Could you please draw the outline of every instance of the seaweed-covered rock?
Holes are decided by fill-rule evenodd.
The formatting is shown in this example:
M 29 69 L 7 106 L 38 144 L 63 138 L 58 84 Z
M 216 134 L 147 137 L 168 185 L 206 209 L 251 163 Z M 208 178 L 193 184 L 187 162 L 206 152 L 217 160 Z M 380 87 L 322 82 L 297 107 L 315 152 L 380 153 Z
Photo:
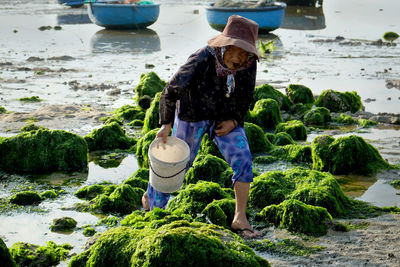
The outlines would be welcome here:
M 147 109 L 144 121 L 142 132 L 146 133 L 153 129 L 157 128 L 159 125 L 159 104 L 161 93 L 161 92 L 156 94 L 153 100 L 149 109 Z
M 217 226 L 203 223 L 190 223 L 186 221 L 177 221 L 170 224 L 164 225 L 157 229 L 148 228 L 139 230 L 126 227 L 120 227 L 109 230 L 101 234 L 95 244 L 86 251 L 72 258 L 69 264 L 70 267 L 85 266 L 96 266 L 100 267 L 113 266 L 205 266 L 269 266 L 269 263 L 264 259 L 258 256 L 239 238 L 227 230 Z
M 252 207 L 261 208 L 273 204 L 278 204 L 285 200 L 292 199 L 296 199 L 310 205 L 323 207 L 327 209 L 330 214 L 337 216 L 345 214 L 348 209 L 351 205 L 351 200 L 344 194 L 335 178 L 331 174 L 308 169 L 300 167 L 297 167 L 283 172 L 281 171 L 267 172 L 255 178 L 250 190 L 249 197 L 249 203 Z
M 286 89 L 286 93 L 290 101 L 295 104 L 301 103 L 304 104 L 313 104 L 315 100 L 311 90 L 307 87 L 303 85 L 295 84 L 289 84 L 287 88 Z
M 35 123 L 30 123 L 30 124 L 23 126 L 20 130 L 23 132 L 35 131 L 39 129 L 40 127 L 41 129 L 41 127 L 34 124 Z M 47 128 L 42 128 L 45 129 Z
M 190 214 L 192 217 L 196 217 L 197 214 L 202 212 L 206 206 L 214 200 L 226 198 L 230 198 L 230 195 L 223 190 L 217 183 L 211 182 L 200 181 L 195 184 L 188 184 L 184 190 L 179 191 L 179 194 L 168 203 L 167 210 L 172 211 L 177 214 Z
M 53 219 L 52 225 L 50 227 L 51 231 L 58 232 L 71 231 L 76 227 L 77 223 L 73 218 L 69 217 L 60 217 L 62 218 L 57 218 Z
M 19 192 L 11 196 L 10 201 L 11 203 L 19 205 L 30 205 L 37 204 L 42 201 L 42 199 L 40 195 L 36 192 L 30 191 L 22 191 L 24 192 Z
M 7 172 L 28 173 L 47 173 L 55 171 L 67 172 L 87 170 L 88 150 L 87 144 L 83 138 L 75 134 L 60 130 L 54 130 L 38 129 L 40 130 L 29 132 L 24 132 L 12 137 L 4 138 L 0 138 L 0 169 Z
M 296 163 L 303 163 L 312 165 L 312 152 L 311 147 L 307 145 L 290 144 L 281 147 L 277 147 L 271 151 L 270 152 L 271 155 L 280 159 Z
M 130 177 L 124 181 L 123 184 L 127 184 L 134 188 L 136 187 L 141 189 L 146 190 L 148 186 L 148 177 L 147 180 L 143 179 L 139 177 Z
M 15 243 L 11 246 L 9 250 L 11 255 L 15 261 L 18 266 L 54 266 L 59 265 L 60 261 L 66 259 L 69 253 L 72 248 L 69 244 L 57 245 L 52 241 L 46 242 L 46 246 L 41 246 L 33 244 L 23 242 L 19 242 Z
M 265 208 L 256 216 L 269 223 L 273 223 L 277 227 L 285 228 L 292 232 L 297 232 L 317 236 L 321 236 L 327 233 L 328 228 L 328 224 L 332 219 L 332 218 L 325 208 L 305 204 L 299 200 L 292 199 L 286 200 L 278 205 L 272 205 Z
M 50 189 L 52 190 L 47 190 L 41 193 L 40 195 L 42 199 L 53 199 L 57 197 L 58 195 L 54 189 Z
M 166 84 L 166 82 L 160 79 L 158 75 L 154 72 L 150 72 L 145 74 L 145 73 L 141 74 L 139 83 L 134 89 L 136 97 L 137 100 L 146 95 L 151 97 L 152 99 L 157 93 L 162 91 Z
M 372 126 L 374 126 L 378 124 L 376 121 L 365 119 L 359 119 L 358 121 L 358 125 L 362 128 L 366 128 Z
M 276 134 L 274 139 L 273 144 L 277 146 L 282 146 L 290 144 L 294 144 L 295 142 L 292 137 L 288 133 L 284 132 L 280 132 Z
M 235 203 L 236 203 L 234 199 L 222 199 L 218 200 L 215 200 L 211 203 L 207 205 L 205 209 L 201 213 L 206 217 L 208 221 L 216 225 L 222 226 L 222 227 L 226 228 L 230 228 L 232 222 L 234 217 L 235 209 Z
M 93 184 L 95 185 L 91 185 L 85 186 L 77 190 L 74 194 L 77 197 L 81 199 L 91 200 L 101 194 L 109 195 L 116 189 L 116 185 L 109 185 L 97 184 Z
M 315 105 L 321 107 L 325 107 L 331 111 L 329 112 L 344 112 L 349 111 L 354 113 L 362 109 L 362 105 L 361 98 L 355 91 L 349 92 L 340 92 L 332 90 L 324 90 L 318 98 L 315 103 Z
M 158 133 L 159 128 L 151 130 L 147 133 L 137 141 L 136 148 L 136 155 L 139 167 L 142 168 L 149 168 L 149 162 L 148 153 L 149 147 L 151 143 L 156 137 L 157 131 Z
M 232 183 L 231 178 L 233 174 L 232 170 L 226 161 L 218 157 L 206 154 L 208 155 L 198 155 L 193 163 L 193 165 L 188 171 L 185 176 L 185 184 L 195 184 L 200 180 L 209 181 L 217 183 L 222 187 L 231 187 Z
M 88 144 L 89 150 L 92 151 L 100 150 L 115 149 L 119 148 L 122 149 L 126 149 L 133 145 L 135 141 L 128 137 L 126 135 L 124 131 L 118 123 L 114 122 L 97 129 L 93 130 L 89 135 L 84 136 L 84 138 Z
M 294 140 L 306 140 L 307 138 L 307 132 L 306 128 L 302 122 L 297 120 L 293 120 L 284 123 L 280 123 L 276 126 L 275 133 L 284 132 L 288 133 Z
M 17 266 L 9 251 L 9 250 L 3 240 L 0 237 L 0 261 L 2 265 L 2 266 L 7 267 L 17 267 Z
M 145 110 L 141 108 L 129 105 L 123 105 L 112 112 L 114 113 L 113 118 L 118 119 L 116 120 L 130 122 L 137 119 L 139 120 L 143 120 L 145 116 Z
M 246 122 L 245 121 L 244 126 L 246 136 L 248 140 L 250 150 L 252 154 L 260 152 L 266 152 L 270 151 L 273 147 L 273 146 L 270 141 L 266 138 L 262 129 L 262 128 L 255 124 Z
M 311 125 L 322 126 L 326 124 L 331 121 L 331 116 L 330 112 L 327 108 L 323 107 L 316 107 L 305 114 L 303 119 L 305 124 L 307 125 Z
M 257 101 L 253 109 L 249 112 L 249 116 L 246 117 L 246 120 L 259 126 L 264 130 L 273 129 L 278 124 L 282 122 L 282 118 L 278 103 L 275 99 L 262 99 Z
M 0 114 L 6 113 L 7 111 L 4 107 L 0 106 Z
M 292 105 L 288 97 L 284 94 L 277 90 L 272 86 L 267 84 L 264 84 L 259 86 L 255 87 L 254 94 L 254 102 L 251 106 L 251 110 L 253 108 L 255 103 L 260 100 L 263 99 L 273 99 L 277 101 L 279 105 L 279 108 L 283 110 L 289 110 L 290 106 Z
M 139 97 L 137 101 L 138 106 L 144 110 L 146 110 L 150 107 L 152 100 L 152 99 L 149 95 L 146 95 Z
M 209 154 L 220 158 L 223 159 L 223 156 L 218 147 L 209 137 L 206 133 L 203 137 L 200 148 L 198 154 L 205 154 L 203 155 Z
M 313 168 L 322 171 L 328 171 L 334 174 L 344 174 L 353 173 L 366 175 L 370 175 L 375 173 L 381 169 L 386 169 L 391 167 L 382 157 L 377 149 L 367 142 L 361 137 L 355 135 L 340 137 L 336 139 L 326 135 L 322 135 L 315 138 L 312 143 L 312 150 Z
M 92 236 L 96 233 L 96 231 L 93 227 L 87 226 L 89 227 L 85 227 L 83 231 L 83 235 L 87 237 Z
M 335 120 L 339 123 L 351 125 L 352 124 L 357 124 L 358 121 L 351 116 L 347 114 L 341 113 L 337 119 Z

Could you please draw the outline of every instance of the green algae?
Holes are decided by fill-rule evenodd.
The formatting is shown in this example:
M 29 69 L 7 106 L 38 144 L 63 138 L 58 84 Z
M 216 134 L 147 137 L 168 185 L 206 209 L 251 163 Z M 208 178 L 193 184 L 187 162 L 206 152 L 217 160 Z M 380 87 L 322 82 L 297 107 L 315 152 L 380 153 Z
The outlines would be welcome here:
M 9 251 L 9 250 L 1 237 L 0 239 L 0 261 L 2 265 L 2 266 L 7 267 L 17 267 L 17 266 Z
M 390 183 L 394 188 L 399 189 L 400 189 L 400 180 L 399 179 L 394 181 L 393 181 Z
M 137 119 L 139 120 L 143 120 L 145 116 L 145 112 L 144 109 L 130 105 L 124 105 L 119 108 L 115 109 L 112 113 L 114 114 L 111 118 L 124 122 L 130 122 Z
M 345 112 L 349 111 L 354 113 L 362 109 L 362 105 L 361 98 L 355 91 L 349 92 L 342 92 L 331 90 L 324 90 L 318 98 L 315 103 L 315 105 L 321 107 L 325 107 L 331 111 L 329 112 Z
M 362 128 L 366 128 L 368 127 L 375 126 L 379 123 L 378 122 L 366 119 L 359 119 L 358 121 L 358 125 Z
M 233 172 L 226 161 L 222 159 L 215 156 L 209 155 L 203 155 L 199 154 L 193 163 L 193 165 L 188 171 L 185 176 L 185 184 L 194 184 L 201 180 L 213 182 L 218 183 L 222 187 L 231 187 L 232 183 L 231 179 Z
M 156 229 L 148 228 L 138 230 L 123 226 L 109 230 L 101 234 L 93 246 L 86 251 L 72 258 L 69 264 L 70 267 L 83 266 L 195 266 L 269 266 L 268 262 L 255 254 L 247 245 L 234 234 L 217 226 L 201 223 L 182 221 L 176 221 Z
M 388 31 L 390 32 L 385 32 L 383 35 L 383 39 L 387 41 L 393 42 L 394 41 L 399 37 L 399 34 L 395 33 L 397 32 L 394 32 Z
M 341 113 L 337 119 L 335 120 L 339 123 L 351 125 L 352 124 L 357 124 L 358 121 L 356 120 L 351 116 L 347 114 Z
M 129 123 L 128 122 L 128 126 L 135 128 L 139 128 L 143 127 L 144 123 L 144 121 L 142 120 L 136 119 L 134 120 Z
M 103 153 L 92 153 L 90 156 L 92 162 L 97 165 L 105 169 L 110 168 L 117 168 L 127 156 L 127 154 L 123 152 L 113 152 L 115 151 L 108 153 L 101 152 Z
M 152 99 L 149 95 L 145 95 L 143 96 L 138 98 L 137 103 L 139 107 L 145 110 L 146 110 L 150 107 L 152 100 Z
M 303 119 L 305 124 L 308 125 L 323 126 L 330 122 L 332 118 L 330 112 L 327 108 L 323 107 L 316 107 L 306 113 L 305 114 Z
M 295 84 L 289 84 L 287 88 L 286 89 L 286 94 L 290 101 L 294 104 L 302 103 L 303 104 L 313 104 L 315 100 L 312 92 L 311 89 L 303 85 Z
M 23 173 L 48 173 L 56 171 L 67 172 L 87 170 L 88 150 L 87 144 L 83 138 L 75 134 L 60 130 L 52 130 L 40 129 L 33 132 L 24 132 L 12 137 L 0 139 L 0 158 L 3 158 L 0 162 L 0 169 L 8 172 Z
M 278 102 L 273 99 L 261 99 L 255 103 L 254 107 L 248 114 L 245 119 L 247 121 L 255 124 L 259 126 L 264 130 L 273 129 L 277 125 L 282 122 L 282 118 Z
M 141 74 L 139 84 L 135 87 L 134 92 L 135 90 L 135 99 L 137 104 L 142 97 L 147 95 L 148 96 L 152 98 L 154 98 L 157 93 L 162 91 L 166 84 L 166 82 L 160 79 L 158 75 L 154 72 L 150 72 L 145 74 L 145 73 Z
M 134 138 L 129 138 L 125 133 L 125 132 L 118 123 L 112 121 L 112 123 L 103 126 L 103 127 L 94 130 L 90 133 L 84 137 L 84 138 L 88 145 L 89 151 L 103 150 L 112 149 L 127 149 L 134 145 L 136 141 Z
M 275 133 L 284 132 L 288 133 L 294 140 L 306 140 L 307 138 L 307 131 L 305 126 L 304 126 L 303 122 L 296 120 L 292 120 L 284 123 L 280 123 L 276 126 Z
M 215 200 L 206 206 L 202 213 L 205 217 L 207 222 L 224 227 L 225 228 L 230 229 L 231 224 L 233 220 L 235 211 L 235 203 L 236 203 L 234 199 L 221 199 L 219 200 Z
M 77 223 L 73 218 L 69 217 L 60 217 L 62 218 L 57 218 L 53 219 L 52 225 L 50 227 L 51 231 L 56 232 L 64 232 L 71 231 L 76 227 Z
M 85 227 L 84 226 L 83 235 L 87 237 L 92 236 L 96 233 L 96 231 L 93 227 L 89 226 Z
M 214 200 L 222 199 L 226 198 L 230 198 L 230 195 L 223 190 L 222 189 L 219 184 L 212 182 L 200 181 L 195 184 L 188 184 L 184 190 L 179 191 L 178 195 L 174 198 L 168 203 L 167 210 L 168 210 L 177 214 L 189 214 L 193 217 L 195 217 L 204 210 L 205 207 Z
M 81 199 L 90 200 L 94 199 L 96 197 L 101 194 L 104 194 L 108 196 L 116 189 L 116 185 L 111 185 L 93 184 L 95 185 L 85 186 L 77 190 L 74 194 L 77 197 Z
M 244 123 L 244 128 L 249 145 L 250 150 L 252 154 L 260 152 L 266 152 L 270 151 L 273 147 L 273 146 L 270 141 L 266 138 L 262 129 L 262 128 L 255 124 L 247 122 Z
M 283 146 L 291 144 L 295 144 L 295 142 L 292 137 L 288 133 L 284 132 L 280 132 L 274 135 L 273 145 L 274 144 L 276 146 Z
M 35 131 L 41 128 L 43 129 L 47 129 L 47 130 L 49 129 L 40 126 L 36 126 L 34 123 L 30 123 L 30 124 L 23 126 L 20 130 L 23 132 Z
M 22 191 L 24 192 L 19 192 L 11 196 L 10 201 L 11 203 L 19 205 L 31 205 L 40 203 L 42 201 L 42 197 L 36 192 L 30 191 Z
M 18 100 L 22 102 L 31 102 L 29 103 L 40 102 L 44 100 L 42 99 L 40 99 L 39 96 L 33 96 L 29 97 L 23 97 L 16 100 Z
M 271 223 L 278 227 L 284 228 L 292 232 L 296 232 L 316 236 L 321 236 L 326 234 L 328 230 L 328 224 L 332 219 L 332 217 L 324 207 L 309 205 L 295 199 L 290 199 L 284 201 L 278 205 L 271 205 L 264 208 L 256 217 L 259 220 L 263 220 L 269 223 Z
M 149 168 L 149 162 L 148 153 L 149 147 L 151 143 L 156 137 L 157 131 L 158 133 L 159 128 L 151 130 L 142 137 L 138 139 L 136 146 L 136 155 L 139 167 L 142 168 Z
M 200 148 L 198 154 L 202 154 L 207 155 L 207 154 L 215 156 L 220 158 L 223 159 L 223 156 L 218 147 L 209 137 L 207 133 L 203 137 Z
M 7 112 L 7 111 L 4 107 L 0 106 L 0 114 L 8 113 Z
M 352 173 L 366 175 L 372 175 L 382 169 L 389 169 L 391 165 L 384 160 L 377 149 L 370 144 L 369 144 L 361 137 L 354 135 L 340 137 L 336 139 L 326 135 L 322 135 L 315 138 L 312 143 L 312 148 L 313 168 L 322 171 L 328 171 L 334 174 L 345 174 Z
M 275 147 L 274 149 L 269 152 L 273 157 L 283 160 L 295 163 L 305 164 L 311 166 L 312 164 L 312 151 L 311 146 L 305 145 L 291 144 L 290 144 L 283 146 L 279 147 Z
M 149 169 L 145 168 L 140 168 L 136 171 L 125 180 L 124 180 L 123 184 L 127 184 L 131 186 L 132 187 L 136 187 L 141 188 L 146 191 L 149 179 Z
M 313 104 L 306 104 L 298 103 L 291 106 L 288 112 L 292 115 L 296 117 L 297 118 L 304 118 L 305 114 L 309 112 L 309 111 L 313 109 Z
M 47 190 L 41 193 L 40 195 L 42 199 L 53 199 L 57 197 L 58 195 L 58 193 L 53 189 L 49 190 Z
M 254 102 L 251 106 L 251 110 L 252 109 L 257 101 L 264 99 L 273 99 L 278 102 L 279 106 L 279 109 L 285 110 L 289 110 L 290 106 L 292 105 L 291 102 L 287 96 L 274 88 L 273 86 L 266 84 L 265 84 L 255 87 L 254 94 Z
M 69 244 L 58 245 L 52 241 L 46 242 L 46 246 L 42 246 L 21 242 L 14 243 L 10 248 L 10 253 L 13 258 L 18 266 L 55 266 L 59 264 L 61 260 L 65 260 L 68 256 L 69 252 L 72 248 Z
M 143 127 L 142 131 L 144 134 L 158 127 L 159 127 L 159 104 L 160 100 L 161 92 L 155 95 L 153 101 L 152 101 L 149 109 L 147 109 L 144 120 Z

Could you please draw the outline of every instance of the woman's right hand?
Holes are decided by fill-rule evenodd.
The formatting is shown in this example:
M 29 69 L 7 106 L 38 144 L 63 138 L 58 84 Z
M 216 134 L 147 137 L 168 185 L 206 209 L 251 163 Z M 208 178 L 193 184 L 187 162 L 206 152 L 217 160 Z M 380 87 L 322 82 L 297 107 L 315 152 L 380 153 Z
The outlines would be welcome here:
M 167 139 L 167 138 L 169 135 L 171 131 L 172 126 L 170 125 L 172 124 L 163 124 L 159 131 L 157 133 L 156 137 L 161 137 L 163 139 L 163 143 L 166 143 Z

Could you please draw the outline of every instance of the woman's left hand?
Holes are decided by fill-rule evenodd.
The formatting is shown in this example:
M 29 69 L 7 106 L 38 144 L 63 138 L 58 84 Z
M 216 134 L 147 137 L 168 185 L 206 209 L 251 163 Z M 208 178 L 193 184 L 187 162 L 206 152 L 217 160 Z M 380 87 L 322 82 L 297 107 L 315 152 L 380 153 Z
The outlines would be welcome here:
M 236 121 L 232 120 L 225 120 L 227 121 L 223 121 L 219 123 L 218 123 L 214 129 L 215 134 L 218 136 L 222 136 L 226 135 L 232 131 L 237 125 Z

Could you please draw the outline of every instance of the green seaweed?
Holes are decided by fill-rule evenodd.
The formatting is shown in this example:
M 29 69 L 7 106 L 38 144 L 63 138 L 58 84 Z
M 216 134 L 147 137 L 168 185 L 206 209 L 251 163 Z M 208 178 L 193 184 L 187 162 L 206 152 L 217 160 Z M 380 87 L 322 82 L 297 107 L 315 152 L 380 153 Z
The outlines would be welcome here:
M 142 168 L 149 168 L 149 162 L 148 153 L 149 147 L 151 143 L 156 137 L 157 131 L 158 133 L 159 127 L 148 132 L 142 137 L 138 139 L 136 146 L 136 155 L 139 167 Z
M 347 114 L 341 113 L 337 119 L 335 120 L 339 123 L 351 125 L 352 124 L 356 124 L 357 122 L 357 120 L 353 119 L 353 117 Z
M 349 111 L 354 113 L 362 109 L 362 105 L 361 98 L 355 91 L 349 92 L 342 92 L 331 90 L 324 90 L 318 98 L 315 103 L 315 105 L 321 107 L 325 107 L 331 111 L 329 112 L 345 112 Z
M 273 129 L 277 125 L 282 122 L 282 118 L 278 103 L 275 99 L 261 99 L 255 103 L 254 108 L 250 111 L 248 116 L 245 117 L 246 121 L 253 123 L 259 126 L 264 130 Z
M 332 118 L 330 112 L 327 108 L 323 107 L 316 107 L 306 113 L 305 112 L 304 119 L 303 119 L 305 124 L 308 125 L 323 126 L 330 122 Z
M 252 110 L 254 106 L 257 101 L 264 99 L 273 99 L 278 102 L 279 108 L 280 109 L 285 110 L 289 110 L 290 106 L 292 105 L 291 102 L 287 96 L 274 88 L 273 86 L 267 84 L 263 84 L 256 87 L 255 86 L 254 95 L 254 102 L 250 107 Z
M 57 218 L 53 219 L 52 225 L 50 227 L 51 231 L 56 232 L 64 232 L 71 231 L 76 227 L 77 223 L 73 218 L 69 217 L 60 217 L 62 218 Z
M 22 102 L 31 102 L 29 103 L 40 102 L 44 100 L 42 99 L 40 99 L 39 96 L 33 96 L 29 97 L 23 97 L 16 100 L 18 100 Z
M 225 228 L 230 229 L 231 224 L 233 220 L 235 211 L 235 203 L 236 203 L 234 199 L 228 199 L 224 198 L 226 199 L 215 200 L 206 206 L 202 213 L 206 217 L 207 221 L 211 222 L 213 224 L 221 226 Z
M 157 93 L 162 91 L 166 84 L 166 82 L 160 79 L 158 75 L 154 72 L 150 72 L 145 74 L 145 73 L 141 74 L 139 84 L 135 87 L 134 92 L 135 90 L 135 98 L 137 105 L 138 103 L 141 98 L 146 95 L 152 98 L 154 98 Z
M 145 116 L 145 112 L 144 109 L 129 105 L 124 105 L 119 108 L 115 109 L 112 113 L 114 114 L 112 118 L 113 118 L 119 121 L 130 122 L 137 119 L 139 120 L 143 120 Z
M 299 163 L 312 165 L 312 153 L 311 146 L 305 145 L 291 144 L 290 144 L 283 146 L 279 147 L 275 147 L 271 152 L 270 150 L 270 154 L 276 158 L 277 158 L 295 163 Z
M 7 267 L 17 267 L 17 266 L 8 249 L 2 238 L 0 238 L 0 261 L 2 265 L 2 266 Z
M 306 140 L 307 138 L 307 131 L 305 126 L 304 126 L 303 122 L 296 120 L 292 120 L 284 123 L 280 123 L 276 126 L 275 133 L 284 132 L 288 133 L 294 140 Z
M 302 103 L 303 104 L 313 104 L 315 100 L 313 95 L 311 89 L 303 85 L 295 84 L 289 84 L 287 88 L 286 89 L 286 94 L 291 102 L 294 104 Z
M 19 192 L 11 196 L 10 201 L 11 203 L 19 205 L 31 205 L 40 203 L 42 201 L 42 197 L 36 192 L 30 191 L 22 191 L 24 192 Z
M 94 199 L 96 197 L 101 194 L 104 194 L 108 196 L 116 189 L 116 185 L 111 185 L 93 184 L 95 185 L 85 186 L 77 190 L 74 194 L 77 197 L 81 199 L 90 200 Z
M 155 94 L 153 101 L 152 101 L 149 109 L 147 109 L 144 120 L 142 132 L 144 134 L 158 127 L 159 127 L 159 104 L 161 93 L 162 92 Z
M 270 141 L 266 138 L 262 129 L 262 128 L 255 124 L 247 122 L 245 122 L 244 125 L 246 136 L 248 140 L 250 150 L 252 154 L 260 152 L 266 152 L 270 151 L 273 147 L 273 146 Z
M 276 146 L 283 146 L 291 144 L 295 144 L 295 142 L 292 137 L 288 133 L 284 132 L 280 132 L 275 135 L 273 143 Z

